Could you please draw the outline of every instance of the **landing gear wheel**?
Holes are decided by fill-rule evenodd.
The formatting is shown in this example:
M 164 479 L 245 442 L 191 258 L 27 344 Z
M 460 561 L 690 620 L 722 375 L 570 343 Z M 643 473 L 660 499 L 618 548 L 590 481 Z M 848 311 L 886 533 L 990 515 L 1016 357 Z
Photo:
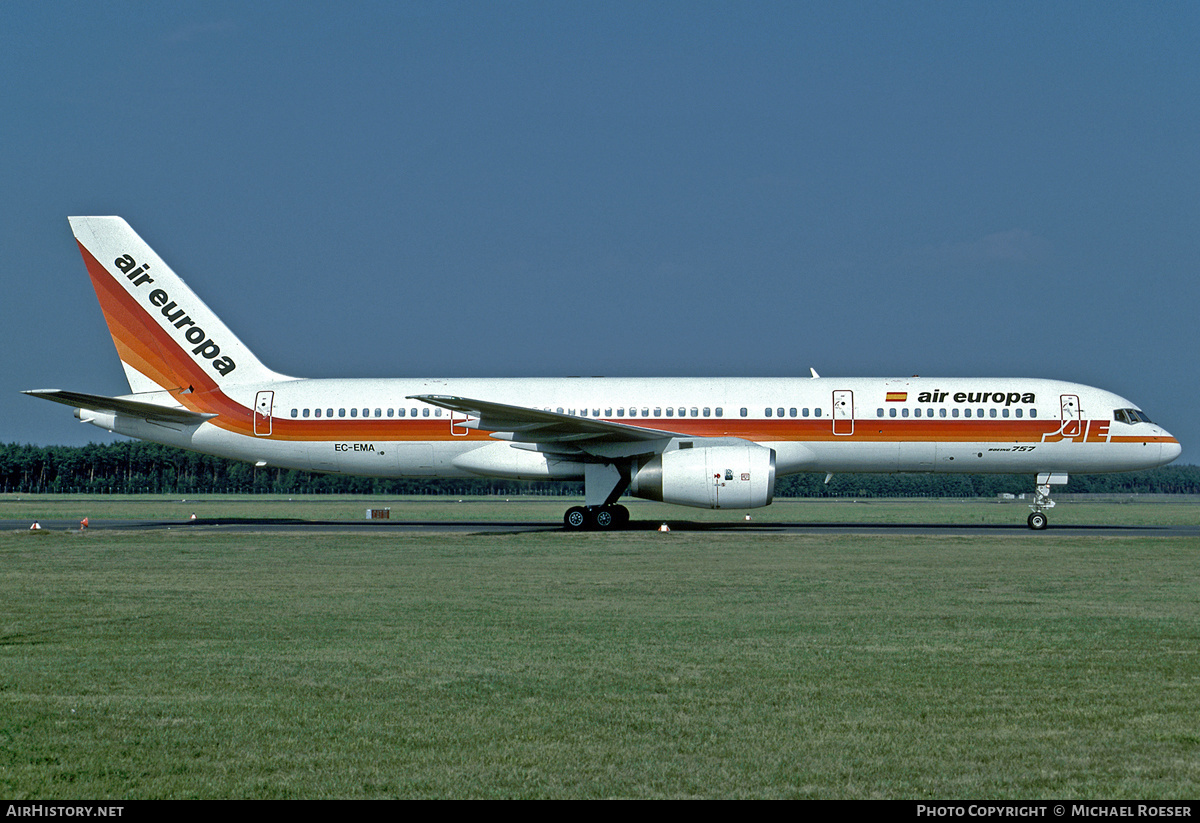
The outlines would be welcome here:
M 1040 512 L 1034 512 L 1029 515 L 1028 520 L 1029 529 L 1038 530 L 1043 530 L 1047 528 L 1048 524 L 1048 519 L 1044 513 Z
M 616 519 L 613 510 L 609 507 L 601 507 L 591 512 L 594 527 L 599 530 L 610 530 L 614 528 Z
M 628 525 L 630 518 L 629 510 L 625 506 L 617 504 L 611 507 L 614 517 L 616 528 L 624 528 Z
M 584 529 L 588 524 L 589 519 L 587 510 L 582 507 L 576 506 L 568 509 L 564 516 L 564 524 L 567 530 L 578 531 Z

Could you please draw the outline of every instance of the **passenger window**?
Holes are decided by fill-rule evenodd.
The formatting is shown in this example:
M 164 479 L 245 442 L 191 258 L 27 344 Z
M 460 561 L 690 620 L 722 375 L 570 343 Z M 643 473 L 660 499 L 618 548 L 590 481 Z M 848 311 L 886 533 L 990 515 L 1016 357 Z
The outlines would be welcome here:
M 989 410 L 989 416 L 992 418 L 996 418 L 997 414 L 997 410 L 994 408 Z
M 709 417 L 710 415 L 710 408 L 708 407 L 704 407 L 703 410 L 703 416 L 705 417 Z
M 723 417 L 723 408 L 718 406 L 715 410 L 715 416 L 718 417 Z
M 814 417 L 820 418 L 822 415 L 822 410 L 819 408 L 815 408 L 814 411 Z
M 897 415 L 897 410 L 894 406 L 889 409 L 889 416 L 894 419 Z
M 346 412 L 345 408 L 339 408 L 338 412 L 338 416 L 342 418 L 346 417 Z
M 423 410 L 422 408 L 422 416 L 425 417 L 429 417 L 430 415 L 430 411 L 428 408 L 424 408 Z
M 725 476 L 725 480 L 729 481 L 733 480 L 733 473 L 732 469 L 726 469 Z
M 768 407 L 769 408 L 766 408 L 764 413 L 766 417 L 771 417 L 772 415 L 772 409 Z
M 789 417 L 795 418 L 797 415 L 797 410 L 795 407 L 791 407 L 790 409 L 789 407 Z
M 306 407 L 303 411 L 302 416 L 307 419 L 310 415 L 310 410 Z
M 742 417 L 746 417 L 748 413 L 748 409 L 745 407 L 741 407 L 740 410 L 740 416 Z
M 671 407 L 667 407 L 666 410 L 666 416 L 669 417 L 673 417 L 674 415 L 674 409 Z
M 291 417 L 294 418 L 298 417 L 298 409 L 294 408 L 292 409 L 291 410 Z
M 920 408 L 916 408 L 915 410 L 914 408 L 914 417 L 921 417 L 921 410 Z
M 350 417 L 354 418 L 357 417 L 357 409 L 355 408 L 351 408 L 350 411 Z
M 698 415 L 698 410 L 696 407 L 692 407 L 691 412 L 691 416 L 693 417 L 697 417 Z

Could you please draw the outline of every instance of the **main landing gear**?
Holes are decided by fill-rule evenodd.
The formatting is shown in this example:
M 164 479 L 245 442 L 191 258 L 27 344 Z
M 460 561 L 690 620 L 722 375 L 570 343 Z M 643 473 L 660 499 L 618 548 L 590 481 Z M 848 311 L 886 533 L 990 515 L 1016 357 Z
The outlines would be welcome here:
M 629 523 L 629 511 L 624 505 L 613 505 L 591 506 L 575 506 L 568 509 L 564 516 L 564 524 L 567 530 L 573 531 L 588 530 L 608 530 L 624 528 Z
M 1056 504 L 1050 497 L 1050 485 L 1066 485 L 1069 476 L 1065 473 L 1038 473 L 1034 503 L 1030 505 L 1031 512 L 1027 521 L 1029 528 L 1035 530 L 1045 530 L 1048 525 L 1048 518 L 1043 510 L 1053 508 Z
M 613 530 L 627 527 L 629 520 L 629 510 L 616 502 L 629 486 L 631 466 L 627 464 L 619 466 L 614 463 L 586 463 L 584 469 L 585 495 L 585 505 L 572 507 L 564 514 L 564 524 L 567 531 L 598 530 Z

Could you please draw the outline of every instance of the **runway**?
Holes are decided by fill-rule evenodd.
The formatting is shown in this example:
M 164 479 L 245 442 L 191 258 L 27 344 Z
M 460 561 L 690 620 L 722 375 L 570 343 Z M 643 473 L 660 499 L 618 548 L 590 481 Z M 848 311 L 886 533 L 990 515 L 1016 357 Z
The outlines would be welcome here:
M 839 535 L 958 536 L 967 537 L 1000 536 L 1023 537 L 1034 540 L 1051 536 L 1094 537 L 1200 538 L 1200 525 L 1131 526 L 1109 525 L 1051 525 L 1046 531 L 1037 532 L 1020 523 L 1001 525 L 928 524 L 858 524 L 847 522 L 808 523 L 746 522 L 715 523 L 672 519 L 667 521 L 670 532 L 755 535 Z M 90 520 L 88 531 L 166 531 L 170 530 L 215 531 L 230 533 L 303 533 L 334 532 L 368 534 L 392 533 L 503 534 L 566 532 L 561 522 L 495 521 L 418 521 L 384 520 L 327 521 L 282 518 L 204 518 L 180 521 L 146 520 Z M 74 520 L 51 519 L 39 521 L 42 532 L 80 531 L 80 523 Z M 658 532 L 663 521 L 634 520 L 623 532 Z M 31 520 L 0 520 L 0 531 L 30 531 Z

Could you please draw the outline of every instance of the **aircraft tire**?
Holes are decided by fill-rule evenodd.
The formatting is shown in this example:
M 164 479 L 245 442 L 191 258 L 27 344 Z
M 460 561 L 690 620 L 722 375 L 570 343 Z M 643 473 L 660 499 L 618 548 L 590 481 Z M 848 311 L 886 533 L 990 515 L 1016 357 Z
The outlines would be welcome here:
M 572 531 L 578 531 L 582 530 L 588 526 L 590 518 L 586 509 L 579 506 L 575 506 L 568 509 L 564 516 L 564 524 L 566 529 Z
M 618 504 L 611 507 L 614 515 L 615 523 L 615 528 L 625 528 L 628 524 L 630 520 L 630 514 L 628 508 L 622 505 Z
M 1043 530 L 1047 528 L 1048 524 L 1048 519 L 1044 513 L 1040 512 L 1034 512 L 1029 515 L 1028 522 L 1029 528 L 1035 530 Z
M 605 506 L 595 509 L 590 513 L 593 524 L 596 529 L 606 531 L 611 530 L 617 526 L 617 520 L 611 507 Z

